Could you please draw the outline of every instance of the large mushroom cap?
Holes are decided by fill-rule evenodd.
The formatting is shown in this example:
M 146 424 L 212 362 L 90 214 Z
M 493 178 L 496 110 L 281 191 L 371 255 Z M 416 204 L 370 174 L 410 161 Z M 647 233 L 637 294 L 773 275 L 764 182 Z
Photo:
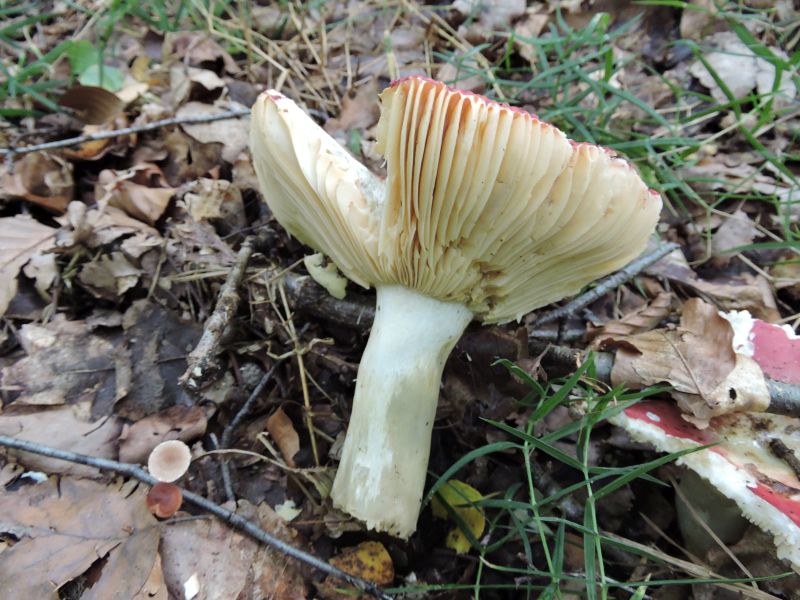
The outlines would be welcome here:
M 441 300 L 462 303 L 485 322 L 505 322 L 576 292 L 589 282 L 620 267 L 641 252 L 658 218 L 662 202 L 626 161 L 595 145 L 573 143 L 559 130 L 524 111 L 423 78 L 413 77 L 395 82 L 381 94 L 382 113 L 378 128 L 378 148 L 387 160 L 387 179 L 383 183 L 344 150 L 291 101 L 272 91 L 261 96 L 254 108 L 251 142 L 256 169 L 268 204 L 285 228 L 303 242 L 327 254 L 348 277 L 363 285 L 400 284 Z

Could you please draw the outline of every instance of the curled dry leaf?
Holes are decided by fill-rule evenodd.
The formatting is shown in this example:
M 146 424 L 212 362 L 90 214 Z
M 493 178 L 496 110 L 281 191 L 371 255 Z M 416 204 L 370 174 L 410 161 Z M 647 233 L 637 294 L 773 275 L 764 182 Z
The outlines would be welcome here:
M 339 555 L 330 558 L 329 563 L 345 572 L 365 580 L 373 582 L 380 586 L 390 585 L 394 580 L 395 576 L 394 567 L 391 557 L 381 542 L 377 541 L 366 541 L 354 547 L 345 548 Z M 353 597 L 354 589 L 329 576 L 318 588 L 323 598 L 327 600 L 345 600 Z M 340 592 L 336 589 L 347 589 L 347 592 Z
M 229 228 L 244 227 L 246 222 L 244 211 L 244 205 L 240 188 L 229 181 L 206 178 L 200 178 L 184 184 L 176 193 L 179 198 L 178 207 L 186 210 L 194 221 L 198 222 L 210 220 L 222 220 Z
M 693 414 L 695 424 L 705 427 L 711 417 L 733 412 L 766 410 L 769 404 L 769 394 L 764 375 L 757 362 L 750 357 L 734 350 L 734 331 L 730 324 L 714 307 L 696 299 L 690 299 L 685 305 L 680 327 L 676 329 L 661 329 L 636 335 L 605 340 L 604 345 L 618 347 L 611 377 L 613 385 L 621 384 L 636 389 L 666 381 L 675 388 L 673 394 L 684 411 Z
M 133 168 L 123 171 L 117 171 L 106 169 L 100 172 L 95 189 L 95 194 L 99 202 L 107 201 L 109 205 L 117 207 L 123 210 L 132 217 L 153 225 L 162 215 L 175 192 L 174 188 L 167 186 L 163 172 L 157 165 L 145 163 Z
M 76 85 L 65 91 L 58 100 L 59 105 L 73 110 L 75 116 L 87 124 L 100 125 L 117 115 L 123 109 L 123 102 L 117 95 L 101 87 Z
M 17 215 L 13 217 L 0 218 L 0 317 L 4 314 L 17 291 L 17 277 L 20 271 L 30 260 L 46 251 L 54 246 L 56 230 L 40 223 L 27 215 Z
M 73 169 L 71 164 L 58 157 L 42 152 L 36 152 L 25 155 L 14 164 L 11 171 L 3 174 L 0 192 L 0 198 L 21 198 L 44 207 L 53 212 L 62 213 L 74 196 L 74 190 Z
M 57 235 L 57 246 L 63 249 L 67 249 L 79 244 L 84 244 L 91 248 L 96 248 L 112 242 L 123 236 L 141 233 L 152 239 L 161 240 L 159 232 L 142 222 L 127 215 L 121 209 L 106 205 L 97 209 L 90 209 L 81 202 L 71 202 L 67 208 L 66 214 L 56 219 L 62 226 Z
M 282 408 L 278 408 L 268 419 L 266 424 L 269 434 L 276 442 L 285 461 L 290 467 L 294 468 L 295 464 L 293 458 L 299 450 L 299 437 L 293 425 L 291 420 Z
M 77 279 L 97 298 L 115 300 L 137 285 L 142 271 L 128 260 L 122 252 L 113 252 L 109 255 L 101 255 L 98 259 L 83 265 Z
M 655 298 L 644 306 L 626 315 L 621 319 L 608 322 L 598 329 L 588 331 L 588 335 L 592 340 L 610 336 L 628 336 L 647 331 L 653 328 L 660 322 L 669 316 L 671 311 L 672 295 L 666 292 L 660 292 Z

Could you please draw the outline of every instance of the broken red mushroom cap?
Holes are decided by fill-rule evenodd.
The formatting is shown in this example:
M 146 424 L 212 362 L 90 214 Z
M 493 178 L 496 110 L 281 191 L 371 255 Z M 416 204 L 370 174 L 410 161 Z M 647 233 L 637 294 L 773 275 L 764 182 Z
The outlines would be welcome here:
M 733 413 L 711 418 L 708 428 L 700 429 L 687 421 L 674 404 L 662 401 L 645 401 L 628 408 L 610 420 L 628 431 L 634 439 L 647 442 L 664 452 L 674 452 L 708 444 L 716 444 L 710 448 L 685 455 L 676 461 L 695 471 L 727 497 L 735 501 L 745 516 L 752 522 L 774 536 L 778 557 L 787 559 L 795 570 L 800 572 L 800 480 L 797 473 L 770 449 L 777 439 L 797 456 L 800 451 L 800 419 L 767 413 Z M 736 351 L 752 357 L 769 377 L 789 383 L 800 383 L 800 339 L 789 329 L 753 319 L 746 312 L 734 312 L 722 315 L 731 322 L 734 330 L 733 344 Z
M 171 517 L 179 510 L 182 503 L 182 493 L 180 488 L 174 484 L 165 482 L 158 482 L 149 490 L 146 500 L 149 511 L 158 518 L 163 519 Z
M 171 440 L 160 443 L 150 454 L 148 460 L 148 469 L 151 475 L 158 480 L 164 482 L 174 482 L 185 474 L 188 469 L 191 462 L 191 452 L 188 446 L 184 442 L 177 440 Z

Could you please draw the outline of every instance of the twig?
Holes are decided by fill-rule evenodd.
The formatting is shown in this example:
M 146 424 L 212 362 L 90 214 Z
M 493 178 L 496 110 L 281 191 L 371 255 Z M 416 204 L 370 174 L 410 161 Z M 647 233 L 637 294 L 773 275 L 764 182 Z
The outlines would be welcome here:
M 325 562 L 313 555 L 297 548 L 275 537 L 242 516 L 185 489 L 180 490 L 186 501 L 218 517 L 233 527 L 242 531 L 260 542 L 325 573 L 350 584 L 362 591 L 382 600 L 392 599 L 375 584 L 349 574 Z M 0 435 L 0 446 L 12 448 L 36 454 L 117 473 L 137 480 L 151 486 L 156 484 L 157 480 L 137 465 L 75 453 L 7 436 Z
M 220 448 L 225 449 L 230 447 L 231 439 L 234 431 L 250 412 L 254 403 L 260 396 L 266 386 L 272 378 L 275 371 L 284 359 L 278 359 L 269 370 L 265 373 L 248 398 L 230 422 L 225 427 L 220 439 Z M 224 456 L 221 461 L 221 467 L 223 482 L 228 500 L 232 502 L 235 498 L 231 482 L 229 464 Z
M 203 334 L 197 345 L 190 353 L 187 360 L 188 365 L 186 370 L 179 380 L 179 384 L 192 391 L 200 390 L 217 369 L 216 358 L 218 353 L 221 337 L 235 315 L 240 302 L 239 287 L 246 271 L 247 265 L 254 250 L 254 236 L 249 236 L 242 244 L 235 261 L 219 293 L 215 309 L 205 322 Z
M 779 438 L 775 438 L 769 441 L 769 446 L 773 454 L 784 461 L 794 472 L 797 477 L 800 477 L 800 461 L 794 451 L 790 448 Z
M 592 303 L 609 291 L 618 287 L 628 281 L 653 264 L 677 248 L 679 244 L 668 243 L 638 257 L 622 269 L 600 281 L 595 287 L 563 306 L 548 312 L 535 319 L 530 326 L 534 328 L 557 320 L 570 315 Z
M 250 109 L 234 109 L 223 113 L 193 116 L 173 117 L 145 124 L 113 130 L 93 133 L 65 139 L 18 148 L 16 147 L 0 148 L 0 156 L 11 156 L 78 145 L 86 142 L 102 140 L 124 135 L 130 135 L 150 131 L 172 125 L 205 123 L 241 117 L 250 114 Z

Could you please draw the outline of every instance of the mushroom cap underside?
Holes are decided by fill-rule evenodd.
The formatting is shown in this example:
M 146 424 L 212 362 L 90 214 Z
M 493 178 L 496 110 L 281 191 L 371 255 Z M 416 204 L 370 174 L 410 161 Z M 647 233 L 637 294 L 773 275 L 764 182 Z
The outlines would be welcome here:
M 579 291 L 584 285 L 624 265 L 642 251 L 662 209 L 660 195 L 648 189 L 631 164 L 597 145 L 572 143 L 561 131 L 526 112 L 418 76 L 395 82 L 381 94 L 382 112 L 377 129 L 377 148 L 386 158 L 387 178 L 380 179 L 350 155 L 291 100 L 273 91 L 263 94 L 254 106 L 251 142 L 254 162 L 264 196 L 276 217 L 298 240 L 328 255 L 347 277 L 362 285 L 400 284 L 441 300 L 462 303 L 484 322 L 505 322 Z

